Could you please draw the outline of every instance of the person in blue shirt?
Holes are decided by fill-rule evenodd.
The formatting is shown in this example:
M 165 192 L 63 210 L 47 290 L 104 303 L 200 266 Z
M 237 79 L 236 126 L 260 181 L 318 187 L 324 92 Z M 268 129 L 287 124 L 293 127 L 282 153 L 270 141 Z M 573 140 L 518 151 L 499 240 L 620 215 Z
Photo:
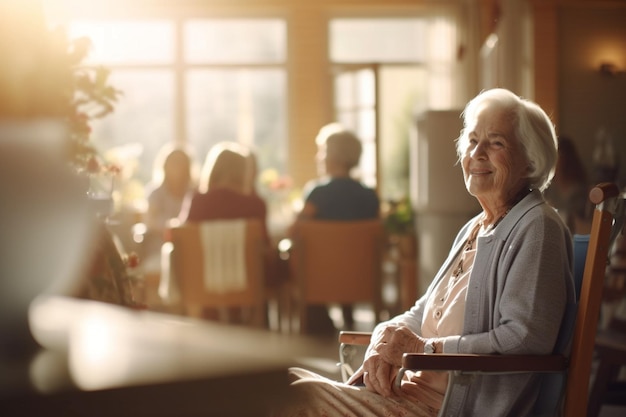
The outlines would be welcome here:
M 351 131 L 347 130 L 337 123 L 332 123 L 322 127 L 316 138 L 318 149 L 316 157 L 320 177 L 307 183 L 304 189 L 304 207 L 297 217 L 298 220 L 309 219 L 339 220 L 343 221 L 378 218 L 380 202 L 375 190 L 369 188 L 351 176 L 352 171 L 358 166 L 362 150 L 361 142 Z
M 336 122 L 321 127 L 316 139 L 318 150 L 316 157 L 319 177 L 307 183 L 304 188 L 304 206 L 298 215 L 295 222 L 309 219 L 341 221 L 351 221 L 379 218 L 380 202 L 375 190 L 368 187 L 352 176 L 353 170 L 358 166 L 362 151 L 361 141 L 356 135 Z M 325 306 L 312 306 L 309 311 L 312 333 L 325 333 L 334 332 L 334 327 Z M 354 323 L 351 305 L 343 306 L 344 324 L 345 328 L 352 328 Z

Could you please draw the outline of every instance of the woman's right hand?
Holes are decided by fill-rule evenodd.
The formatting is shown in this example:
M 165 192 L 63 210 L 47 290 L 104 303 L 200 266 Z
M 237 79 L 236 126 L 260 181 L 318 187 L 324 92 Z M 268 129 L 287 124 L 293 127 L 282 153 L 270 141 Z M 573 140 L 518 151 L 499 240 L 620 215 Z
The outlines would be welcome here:
M 420 353 L 424 351 L 424 347 L 425 339 L 419 336 L 406 326 L 401 325 L 390 325 L 384 328 L 377 336 L 375 343 L 372 345 L 373 351 L 380 355 L 383 360 L 398 368 L 402 365 L 402 360 L 404 353 Z

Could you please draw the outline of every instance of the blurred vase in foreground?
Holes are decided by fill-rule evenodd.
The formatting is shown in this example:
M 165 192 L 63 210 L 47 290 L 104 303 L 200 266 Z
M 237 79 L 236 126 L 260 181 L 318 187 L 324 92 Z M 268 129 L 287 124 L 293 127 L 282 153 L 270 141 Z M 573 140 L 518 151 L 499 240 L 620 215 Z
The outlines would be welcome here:
M 92 221 L 93 216 L 88 204 L 84 185 L 60 155 L 58 144 L 63 142 L 66 134 L 62 123 L 53 120 L 0 121 L 0 242 L 0 352 L 22 354 L 34 345 L 28 326 L 27 314 L 30 303 L 37 295 L 47 292 L 65 294 L 69 292 L 84 265 L 84 259 L 90 246 Z
M 90 249 L 93 221 L 86 194 L 87 187 L 80 175 L 89 159 L 98 155 L 90 141 L 90 122 L 111 113 L 120 92 L 108 84 L 108 70 L 102 67 L 92 68 L 81 65 L 92 43 L 86 38 L 70 40 L 62 28 L 50 28 L 44 18 L 40 0 L 15 1 L 0 1 L 0 55 L 2 59 L 0 66 L 0 354 L 22 354 L 35 344 L 30 334 L 27 317 L 30 301 L 43 292 L 70 293 Z

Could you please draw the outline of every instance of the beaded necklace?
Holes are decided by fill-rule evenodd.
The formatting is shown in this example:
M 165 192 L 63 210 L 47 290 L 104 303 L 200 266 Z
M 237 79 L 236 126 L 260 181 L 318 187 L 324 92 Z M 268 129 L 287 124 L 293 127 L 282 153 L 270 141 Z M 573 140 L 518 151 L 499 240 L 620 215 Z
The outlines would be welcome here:
M 473 249 L 473 245 L 477 238 L 480 230 L 484 227 L 484 219 L 475 225 L 467 240 L 466 241 L 457 266 L 452 273 L 453 280 L 456 281 L 463 272 L 464 272 L 463 265 L 466 259 L 466 253 Z M 523 188 L 515 197 L 512 203 L 503 215 L 502 215 L 484 231 L 487 233 L 496 228 L 499 224 L 515 205 L 531 192 L 531 189 Z
M 459 262 L 452 274 L 455 281 L 458 279 L 460 275 L 464 272 L 463 265 L 465 261 L 466 256 L 465 256 L 467 252 L 473 249 L 474 242 L 475 242 L 478 236 L 480 229 L 482 229 L 484 225 L 483 221 L 479 221 L 474 227 L 468 238 L 465 243 L 463 251 L 459 260 Z M 512 209 L 508 208 L 505 213 L 501 216 L 491 225 L 486 229 L 485 234 L 489 231 L 494 229 L 504 218 L 510 211 Z
M 452 275 L 455 282 L 464 271 L 463 267 L 466 257 L 466 253 L 472 249 L 480 230 L 484 225 L 482 220 L 475 225 L 466 242 L 458 264 Z M 512 203 L 502 216 L 501 216 L 491 225 L 484 231 L 486 233 L 496 228 L 498 225 L 516 204 L 532 191 L 531 189 L 523 188 L 515 197 Z

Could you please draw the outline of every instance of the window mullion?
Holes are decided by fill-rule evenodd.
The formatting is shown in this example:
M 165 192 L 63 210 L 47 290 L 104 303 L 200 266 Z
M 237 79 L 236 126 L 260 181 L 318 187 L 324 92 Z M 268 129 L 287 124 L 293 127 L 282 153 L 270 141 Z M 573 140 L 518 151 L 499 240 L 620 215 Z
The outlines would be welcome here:
M 184 32 L 183 28 L 184 20 L 179 18 L 175 20 L 174 60 L 174 78 L 175 82 L 174 95 L 176 101 L 175 110 L 175 119 L 174 123 L 175 129 L 175 141 L 181 143 L 188 143 L 187 131 L 186 108 L 186 71 L 187 67 L 184 58 Z

